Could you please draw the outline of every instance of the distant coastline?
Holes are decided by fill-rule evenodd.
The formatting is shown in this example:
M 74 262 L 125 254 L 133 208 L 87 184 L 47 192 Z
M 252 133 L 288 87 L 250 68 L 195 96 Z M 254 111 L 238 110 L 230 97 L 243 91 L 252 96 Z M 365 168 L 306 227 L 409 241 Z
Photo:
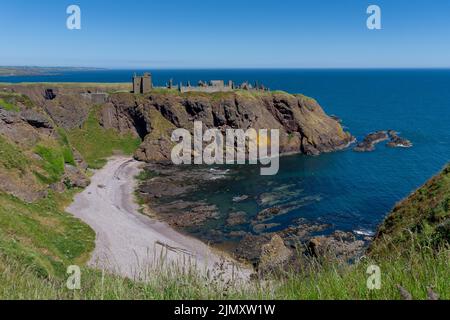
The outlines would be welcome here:
M 49 67 L 27 66 L 0 66 L 0 77 L 21 76 L 44 76 L 59 75 L 65 72 L 87 71 L 91 71 L 106 70 L 100 68 L 78 67 Z

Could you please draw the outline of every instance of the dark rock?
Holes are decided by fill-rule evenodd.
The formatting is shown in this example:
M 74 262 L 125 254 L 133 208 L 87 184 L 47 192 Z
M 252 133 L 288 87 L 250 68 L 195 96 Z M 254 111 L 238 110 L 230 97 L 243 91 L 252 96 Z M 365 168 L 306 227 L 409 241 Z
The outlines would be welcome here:
M 262 252 L 262 246 L 268 243 L 272 239 L 271 235 L 267 234 L 261 235 L 246 235 L 239 243 L 234 253 L 237 258 L 243 260 L 247 261 L 251 263 L 256 267 L 259 263 Z
M 6 124 L 13 124 L 20 121 L 21 120 L 17 113 L 15 112 L 9 111 L 2 108 L 0 108 L 0 121 L 1 121 Z
M 275 272 L 283 268 L 284 264 L 286 264 L 289 260 L 293 254 L 293 252 L 285 246 L 282 238 L 278 235 L 274 235 L 268 244 L 264 244 L 261 248 L 261 255 L 259 260 L 258 269 L 260 273 L 266 273 Z
M 46 89 L 44 93 L 44 98 L 47 100 L 52 100 L 56 98 L 56 94 L 54 93 L 53 89 Z
M 51 129 L 54 127 L 46 116 L 31 109 L 26 109 L 20 113 L 21 118 L 32 126 L 36 128 L 42 128 Z
M 259 222 L 266 221 L 271 219 L 281 213 L 281 209 L 277 207 L 272 207 L 263 210 L 258 213 L 255 220 Z
M 396 148 L 396 147 L 409 148 L 413 146 L 412 142 L 406 139 L 399 136 L 398 135 L 396 131 L 390 130 L 388 133 L 390 137 L 391 141 L 387 143 L 388 148 L 389 147 Z
M 74 166 L 66 164 L 65 167 L 65 173 L 63 177 L 63 180 L 66 185 L 66 187 L 85 188 L 90 184 L 90 180 L 80 171 L 80 169 Z
M 353 234 L 340 231 L 337 231 L 329 236 L 320 236 L 312 238 L 308 243 L 307 246 L 309 254 L 315 257 L 328 257 L 333 259 L 337 259 L 345 261 L 352 260 L 362 255 L 366 245 L 364 241 L 356 240 Z
M 400 295 L 403 300 L 413 300 L 412 296 L 405 288 L 400 285 L 397 285 L 397 289 L 399 290 Z
M 227 220 L 227 224 L 230 226 L 235 226 L 240 225 L 246 223 L 247 219 L 247 215 L 246 212 L 245 212 L 239 211 L 241 212 L 234 212 L 230 213 L 228 218 Z
M 403 147 L 407 148 L 412 147 L 412 143 L 409 140 L 399 137 L 397 133 L 393 130 L 388 131 L 380 131 L 373 133 L 369 134 L 362 142 L 358 143 L 354 150 L 358 152 L 369 152 L 375 150 L 375 145 L 383 141 L 390 139 L 386 146 L 394 148 L 397 147 Z
M 375 146 L 376 144 L 389 139 L 389 134 L 385 131 L 377 131 L 379 132 L 372 133 L 366 136 L 364 140 L 362 142 L 358 143 L 356 147 L 355 146 L 354 151 L 361 152 L 369 152 L 375 150 Z
M 64 183 L 62 182 L 56 182 L 58 183 L 54 183 L 49 186 L 51 190 L 56 192 L 59 193 L 63 193 L 66 189 L 66 187 Z

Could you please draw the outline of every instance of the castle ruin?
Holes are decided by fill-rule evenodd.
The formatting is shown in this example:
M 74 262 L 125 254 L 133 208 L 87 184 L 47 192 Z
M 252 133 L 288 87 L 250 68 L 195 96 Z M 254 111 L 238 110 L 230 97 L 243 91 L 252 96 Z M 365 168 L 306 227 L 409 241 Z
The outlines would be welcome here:
M 189 81 L 184 85 L 181 81 L 178 85 L 174 85 L 171 78 L 165 87 L 159 87 L 162 89 L 177 89 L 180 93 L 193 92 L 213 93 L 218 92 L 229 92 L 238 89 L 250 91 L 269 91 L 269 89 L 257 82 L 253 85 L 248 82 L 245 82 L 237 86 L 230 80 L 226 84 L 224 80 L 213 80 L 206 82 L 200 80 L 196 86 L 192 86 Z M 136 94 L 144 94 L 150 92 L 154 88 L 152 82 L 152 77 L 150 73 L 146 72 L 143 76 L 138 76 L 134 73 L 133 80 L 133 92 Z
M 153 87 L 152 82 L 152 78 L 150 73 L 146 72 L 143 76 L 137 76 L 135 73 L 132 80 L 133 82 L 133 93 L 138 94 L 144 94 L 150 92 Z

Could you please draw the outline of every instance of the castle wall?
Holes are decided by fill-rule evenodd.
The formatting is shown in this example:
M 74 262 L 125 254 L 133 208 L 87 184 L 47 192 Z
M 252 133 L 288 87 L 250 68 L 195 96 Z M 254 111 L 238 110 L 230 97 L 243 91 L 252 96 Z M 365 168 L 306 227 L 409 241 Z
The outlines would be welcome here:
M 224 92 L 228 92 L 233 91 L 233 88 L 229 86 L 217 87 L 213 86 L 201 87 L 194 87 L 182 86 L 180 90 L 180 92 L 184 93 L 187 92 L 202 92 L 207 93 Z

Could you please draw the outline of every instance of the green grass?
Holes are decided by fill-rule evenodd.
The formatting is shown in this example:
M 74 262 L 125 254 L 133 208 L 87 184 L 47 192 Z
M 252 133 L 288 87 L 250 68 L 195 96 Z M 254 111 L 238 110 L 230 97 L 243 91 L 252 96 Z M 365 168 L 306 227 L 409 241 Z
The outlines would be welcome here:
M 9 92 L 0 92 L 0 106 L 9 111 L 13 111 L 17 112 L 21 110 L 20 109 L 18 105 L 19 103 L 22 105 L 27 108 L 31 108 L 33 107 L 33 103 L 28 96 L 26 96 L 21 94 Z
M 13 170 L 15 169 L 25 173 L 29 163 L 29 161 L 27 158 L 19 148 L 7 140 L 7 139 L 0 135 L 0 166 L 8 170 Z
M 158 173 L 147 169 L 143 169 L 145 170 L 141 170 L 138 175 L 136 175 L 135 179 L 139 181 L 146 181 L 158 176 Z
M 64 160 L 65 163 L 68 164 L 75 166 L 76 164 L 74 158 L 73 151 L 66 133 L 64 129 L 60 128 L 57 129 L 57 130 L 59 138 L 59 141 L 62 146 L 62 153 Z
M 91 112 L 87 120 L 84 124 L 82 128 L 73 130 L 68 133 L 68 138 L 72 146 L 74 146 L 81 154 L 90 167 L 96 169 L 103 167 L 106 164 L 107 158 L 111 156 L 116 150 L 130 156 L 139 146 L 141 142 L 139 138 L 134 137 L 131 133 L 122 135 L 113 129 L 105 129 L 100 126 L 97 118 L 98 108 L 94 108 Z
M 17 298 L 38 299 L 122 299 L 130 300 L 141 299 L 174 299 L 178 300 L 213 299 L 232 299 L 236 300 L 261 299 L 285 299 L 289 300 L 324 299 L 352 300 L 357 299 L 387 299 L 391 300 L 402 299 L 396 285 L 400 285 L 410 292 L 414 299 L 427 299 L 427 287 L 432 287 L 434 292 L 438 293 L 442 299 L 450 299 L 450 293 L 448 281 L 450 274 L 448 264 L 450 251 L 446 249 L 436 252 L 425 249 L 421 252 L 413 252 L 408 258 L 395 256 L 381 260 L 365 260 L 353 265 L 345 265 L 334 262 L 312 264 L 303 269 L 285 273 L 283 277 L 267 281 L 256 280 L 246 283 L 207 278 L 205 275 L 188 268 L 183 271 L 181 266 L 168 267 L 158 266 L 151 266 L 147 275 L 147 282 L 143 283 L 134 282 L 123 278 L 106 274 L 102 276 L 99 272 L 84 267 L 81 279 L 81 290 L 74 292 L 65 289 L 65 278 L 41 278 L 34 276 L 33 271 L 15 263 L 6 261 L 0 257 L 0 298 L 7 299 Z M 369 290 L 366 285 L 368 277 L 366 273 L 368 265 L 377 264 L 381 269 L 381 290 Z
M 94 246 L 95 233 L 86 225 L 61 209 L 72 200 L 72 193 L 58 194 L 51 193 L 44 199 L 32 204 L 25 202 L 12 196 L 0 193 L 0 253 L 5 256 L 28 269 L 30 273 L 39 279 L 50 279 L 54 277 L 62 277 L 65 273 L 65 265 L 85 262 Z
M 0 107 L 5 109 L 5 110 L 18 112 L 20 109 L 14 104 L 10 102 L 3 100 L 5 99 L 0 98 Z
M 41 181 L 48 184 L 59 182 L 65 170 L 64 166 L 65 162 L 64 155 L 61 149 L 56 147 L 44 146 L 46 145 L 36 145 L 35 152 L 42 158 L 43 168 L 47 174 L 45 177 L 41 174 L 36 174 Z

